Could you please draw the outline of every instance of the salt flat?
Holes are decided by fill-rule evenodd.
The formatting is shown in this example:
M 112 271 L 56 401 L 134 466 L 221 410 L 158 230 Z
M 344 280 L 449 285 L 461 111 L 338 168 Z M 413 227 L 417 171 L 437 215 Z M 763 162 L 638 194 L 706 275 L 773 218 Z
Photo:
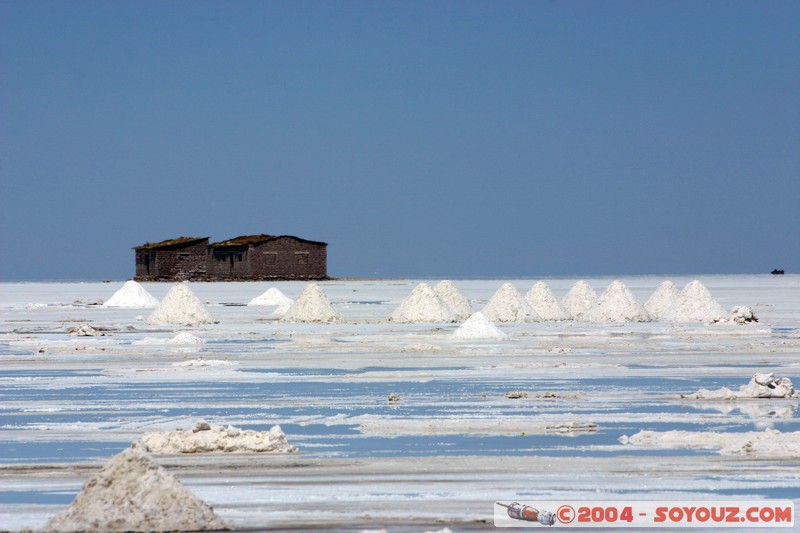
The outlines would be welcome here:
M 260 431 L 279 423 L 299 455 L 162 455 L 156 458 L 238 530 L 386 528 L 391 531 L 491 529 L 494 500 L 576 499 L 800 499 L 800 456 L 791 450 L 779 457 L 747 453 L 721 455 L 715 448 L 651 448 L 620 444 L 619 437 L 643 431 L 742 432 L 776 429 L 784 433 L 800 431 L 797 399 L 701 401 L 685 397 L 699 389 L 740 388 L 757 372 L 771 372 L 800 384 L 800 276 L 632 276 L 622 280 L 642 303 L 667 278 L 679 287 L 699 278 L 726 311 L 741 304 L 752 307 L 760 322 L 741 326 L 722 324 L 540 322 L 497 324 L 508 336 L 501 340 L 453 339 L 458 323 L 402 324 L 387 322 L 390 315 L 420 281 L 432 284 L 439 280 L 327 281 L 320 284 L 343 321 L 331 324 L 283 323 L 271 317 L 269 309 L 242 305 L 274 286 L 294 300 L 306 283 L 190 283 L 217 323 L 197 326 L 147 325 L 150 309 L 106 308 L 93 304 L 112 295 L 123 283 L 0 283 L 0 527 L 11 530 L 38 527 L 70 502 L 90 474 L 146 431 L 191 428 L 198 419 Z M 509 281 L 524 295 L 536 280 L 455 280 L 455 284 L 477 312 L 503 283 Z M 555 296 L 563 297 L 576 279 L 546 279 Z M 68 329 L 89 323 L 104 336 L 70 337 Z M 190 332 L 205 344 L 168 344 L 180 332 Z M 146 283 L 146 290 L 161 300 L 172 284 Z M 599 295 L 614 278 L 588 279 Z

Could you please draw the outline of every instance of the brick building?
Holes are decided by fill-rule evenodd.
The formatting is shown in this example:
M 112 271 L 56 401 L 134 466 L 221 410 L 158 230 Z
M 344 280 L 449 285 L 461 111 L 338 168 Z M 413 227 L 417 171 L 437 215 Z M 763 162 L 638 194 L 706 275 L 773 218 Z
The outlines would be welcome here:
M 327 243 L 312 241 L 292 236 L 273 236 L 261 234 L 241 236 L 224 241 L 209 244 L 208 238 L 184 237 L 134 247 L 136 259 L 136 280 L 142 281 L 165 280 L 256 280 L 279 279 L 327 279 Z

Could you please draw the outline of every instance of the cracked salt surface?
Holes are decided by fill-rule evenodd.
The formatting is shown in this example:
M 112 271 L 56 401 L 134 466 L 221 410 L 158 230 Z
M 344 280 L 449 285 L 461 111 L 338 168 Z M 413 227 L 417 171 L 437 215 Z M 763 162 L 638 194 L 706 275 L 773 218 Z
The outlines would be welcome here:
M 769 399 L 723 402 L 680 399 L 701 389 L 737 388 L 758 372 L 799 380 L 800 279 L 735 276 L 701 278 L 724 308 L 745 304 L 757 310 L 759 325 L 743 328 L 690 324 L 505 323 L 508 339 L 457 341 L 450 337 L 459 324 L 386 324 L 385 319 L 419 282 L 341 282 L 320 284 L 344 320 L 339 324 L 281 323 L 261 320 L 264 311 L 241 305 L 214 307 L 215 323 L 192 328 L 191 333 L 207 340 L 200 353 L 185 354 L 133 342 L 150 337 L 169 339 L 185 328 L 152 327 L 134 319 L 140 311 L 97 307 L 24 308 L 31 300 L 45 303 L 107 296 L 107 284 L 33 284 L 31 295 L 15 286 L 0 295 L 0 513 L 12 529 L 41 525 L 64 506 L 58 494 L 75 494 L 88 476 L 74 473 L 101 464 L 147 432 L 189 427 L 198 419 L 264 432 L 277 423 L 300 452 L 288 463 L 276 458 L 253 461 L 202 457 L 164 459 L 166 467 L 179 469 L 182 481 L 237 528 L 302 527 L 325 529 L 368 527 L 439 529 L 444 522 L 454 531 L 483 528 L 484 503 L 499 499 L 553 496 L 557 498 L 624 494 L 647 499 L 691 493 L 691 499 L 713 499 L 719 495 L 800 499 L 799 458 L 760 460 L 757 455 L 720 457 L 715 449 L 625 447 L 617 439 L 643 431 L 729 434 L 773 430 L 788 433 L 800 430 L 797 399 Z M 261 288 L 254 284 L 193 284 L 200 300 L 245 303 Z M 479 310 L 505 280 L 461 281 L 457 287 Z M 643 302 L 664 279 L 639 276 L 624 283 Z M 66 327 L 78 322 L 106 328 L 106 338 L 67 338 Z M 320 508 L 320 522 L 314 522 L 290 504 L 300 498 Z M 575 280 L 546 280 L 556 298 L 562 298 Z M 296 299 L 306 284 L 293 281 L 279 286 L 286 295 Z M 148 292 L 162 298 L 170 284 L 148 284 Z M 517 290 L 526 290 L 530 281 L 512 281 Z M 508 391 L 523 391 L 528 397 L 506 398 Z M 609 285 L 610 280 L 587 280 L 597 288 Z M 566 423 L 586 430 L 558 432 Z M 391 392 L 400 394 L 400 402 L 385 401 Z M 692 280 L 672 278 L 679 287 Z M 346 305 L 360 300 L 371 305 Z

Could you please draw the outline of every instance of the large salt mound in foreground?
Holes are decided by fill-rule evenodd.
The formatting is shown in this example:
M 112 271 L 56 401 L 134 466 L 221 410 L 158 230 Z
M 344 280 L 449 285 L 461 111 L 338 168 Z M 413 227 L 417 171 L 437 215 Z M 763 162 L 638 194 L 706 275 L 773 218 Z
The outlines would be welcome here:
M 144 287 L 134 280 L 129 280 L 104 303 L 104 307 L 137 308 L 153 308 L 159 306 L 159 301 L 143 288 Z
M 660 319 L 664 312 L 675 304 L 679 296 L 678 290 L 672 281 L 666 280 L 660 284 L 644 305 L 646 310 L 656 319 Z
M 268 431 L 260 432 L 252 430 L 243 430 L 233 427 L 213 426 L 203 421 L 199 421 L 191 431 L 178 430 L 169 432 L 146 432 L 138 442 L 133 443 L 133 447 L 142 449 L 147 452 L 159 454 L 185 454 L 222 452 L 227 453 L 294 453 L 298 451 L 296 447 L 292 446 L 287 442 L 285 434 L 277 424 Z
M 509 283 L 504 283 L 494 294 L 482 310 L 483 315 L 489 320 L 493 322 L 539 322 L 541 318 L 514 286 Z
M 569 313 L 553 294 L 547 283 L 540 281 L 534 284 L 525 297 L 530 306 L 536 311 L 543 321 L 559 321 L 568 320 L 571 318 Z
M 443 301 L 450 311 L 454 321 L 466 320 L 471 315 L 473 311 L 469 302 L 461 293 L 452 281 L 448 280 L 443 280 L 433 287 L 435 294 Z
M 645 322 L 652 321 L 652 317 L 621 280 L 614 280 L 599 298 L 594 306 L 583 315 L 583 320 L 596 323 L 612 323 Z
M 99 473 L 86 482 L 78 495 L 69 507 L 51 519 L 45 526 L 46 531 L 62 532 L 95 531 L 111 532 L 202 531 L 225 530 L 230 527 L 216 515 L 211 507 L 195 496 L 174 477 L 145 454 L 137 450 L 127 449 L 109 460 Z
M 162 301 L 147 320 L 148 324 L 159 325 L 175 324 L 180 325 L 212 324 L 214 320 L 204 305 L 194 294 L 185 282 L 177 284 L 171 288 Z
M 720 304 L 716 302 L 706 287 L 698 280 L 694 280 L 685 286 L 674 305 L 662 313 L 661 319 L 670 322 L 701 322 L 705 323 L 726 318 L 726 313 Z
M 326 323 L 331 323 L 340 321 L 341 317 L 334 309 L 326 295 L 322 289 L 317 283 L 312 282 L 308 284 L 300 295 L 288 309 L 282 318 L 283 322 Z
M 265 292 L 249 301 L 247 305 L 250 306 L 268 306 L 289 307 L 295 302 L 278 289 L 274 287 L 271 287 Z
M 563 299 L 562 303 L 565 308 L 572 316 L 576 320 L 582 320 L 584 313 L 594 306 L 598 298 L 595 292 L 585 280 L 579 280 L 573 285 Z
M 459 339 L 503 339 L 508 336 L 498 328 L 484 316 L 482 312 L 476 312 L 471 316 L 454 332 L 452 336 Z
M 399 323 L 442 323 L 455 321 L 453 315 L 447 305 L 434 291 L 428 284 L 423 282 L 417 285 L 392 314 L 389 321 Z

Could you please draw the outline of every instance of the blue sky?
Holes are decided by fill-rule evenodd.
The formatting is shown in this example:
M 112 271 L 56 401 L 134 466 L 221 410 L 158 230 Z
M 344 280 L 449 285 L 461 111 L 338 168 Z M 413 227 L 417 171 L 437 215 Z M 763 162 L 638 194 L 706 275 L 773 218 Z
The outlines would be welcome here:
M 123 279 L 133 276 L 133 245 L 185 235 L 222 239 L 250 233 L 290 234 L 328 242 L 331 276 L 430 277 L 508 277 L 769 272 L 774 267 L 800 272 L 800 1 L 627 2 L 617 1 L 128 1 L 0 1 L 0 201 L 0 279 Z

